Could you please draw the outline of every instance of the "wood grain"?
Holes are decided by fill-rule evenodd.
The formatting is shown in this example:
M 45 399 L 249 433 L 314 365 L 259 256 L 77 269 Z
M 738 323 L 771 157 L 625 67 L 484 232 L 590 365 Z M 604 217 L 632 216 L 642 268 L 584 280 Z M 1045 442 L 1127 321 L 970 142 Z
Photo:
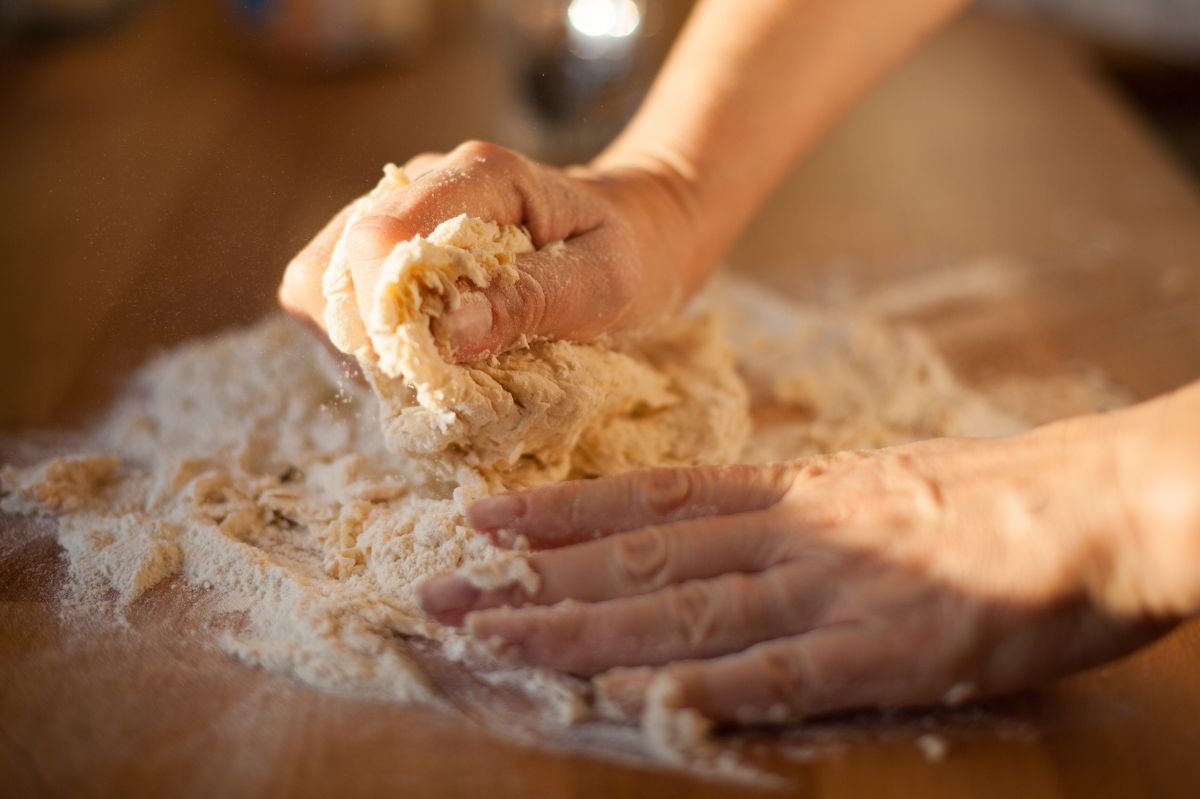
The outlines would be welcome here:
M 153 3 L 129 25 L 97 36 L 0 53 L 0 275 L 0 429 L 62 425 L 96 411 L 119 378 L 155 348 L 255 318 L 270 308 L 282 264 L 330 213 L 372 183 L 380 163 L 473 137 L 501 137 L 505 84 L 488 51 L 488 30 L 469 24 L 412 63 L 316 81 L 265 72 L 238 54 L 209 2 Z M 1200 203 L 1194 189 L 1073 46 L 1019 24 L 977 16 L 959 22 L 886 83 L 780 189 L 731 257 L 734 266 L 802 299 L 824 296 L 833 285 L 864 292 L 962 265 L 1002 261 L 1023 276 L 1012 293 L 938 304 L 910 317 L 934 336 L 967 380 L 983 385 L 1020 375 L 1049 376 L 1088 364 L 1141 398 L 1200 376 Z M 65 570 L 50 539 L 23 523 L 5 522 L 0 540 L 0 785 L 11 796 L 291 796 L 403 794 L 407 796 L 734 796 L 758 792 L 516 746 L 454 719 L 425 711 L 317 693 L 286 679 L 240 666 L 205 646 L 204 620 L 189 618 L 173 588 L 157 590 L 133 609 L 127 626 L 63 621 L 53 598 Z M 911 741 L 925 723 L 918 717 L 813 728 L 842 742 L 838 750 L 808 763 L 796 761 L 797 741 L 766 734 L 746 742 L 753 756 L 786 774 L 800 796 L 1191 797 L 1200 790 L 1200 626 L 1190 625 L 1136 656 L 987 711 L 991 723 L 951 722 L 949 758 L 930 765 Z

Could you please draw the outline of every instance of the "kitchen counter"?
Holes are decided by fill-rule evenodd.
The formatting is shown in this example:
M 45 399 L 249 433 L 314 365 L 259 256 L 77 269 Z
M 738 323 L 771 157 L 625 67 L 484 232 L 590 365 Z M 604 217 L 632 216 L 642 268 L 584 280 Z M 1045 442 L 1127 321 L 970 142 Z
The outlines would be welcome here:
M 96 412 L 128 370 L 161 346 L 255 319 L 272 307 L 275 283 L 288 258 L 339 206 L 374 183 L 380 164 L 470 137 L 495 137 L 503 79 L 478 43 L 480 31 L 464 33 L 406 65 L 315 81 L 262 72 L 237 55 L 206 2 L 153 3 L 126 26 L 86 38 L 0 54 L 0 174 L 4 175 L 0 237 L 5 290 L 0 293 L 0 429 L 12 432 L 74 423 Z M 928 331 L 967 382 L 985 388 L 1096 370 L 1133 399 L 1151 396 L 1200 377 L 1200 203 L 1195 189 L 1074 45 L 1021 23 L 976 14 L 957 22 L 882 86 L 782 186 L 731 256 L 731 266 L 801 300 L 886 292 L 962 268 L 1016 274 L 1003 290 L 942 294 L 893 314 Z M 524 749 L 440 713 L 320 693 L 280 676 L 247 668 L 205 645 L 201 622 L 171 608 L 170 592 L 154 591 L 132 608 L 127 625 L 72 626 L 58 616 L 53 590 L 66 572 L 52 540 L 12 520 L 0 522 L 0 780 L 9 796 L 573 796 L 750 796 L 758 791 L 590 759 Z M 787 776 L 800 796 L 1191 797 L 1200 789 L 1200 625 L 1192 623 L 1131 658 L 972 714 L 864 718 L 813 727 L 822 752 L 810 759 L 793 735 L 756 734 L 750 755 Z M 932 729 L 950 745 L 944 759 L 930 763 L 914 739 Z

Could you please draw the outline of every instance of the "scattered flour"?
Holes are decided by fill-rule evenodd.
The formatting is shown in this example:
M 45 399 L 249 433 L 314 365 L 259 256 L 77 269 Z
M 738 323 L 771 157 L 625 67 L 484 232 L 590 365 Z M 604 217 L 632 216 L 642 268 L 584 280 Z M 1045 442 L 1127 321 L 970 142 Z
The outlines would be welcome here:
M 506 557 L 500 557 L 487 562 L 472 564 L 459 570 L 458 574 L 468 580 L 471 585 L 484 591 L 519 586 L 527 596 L 534 596 L 540 588 L 541 581 L 539 576 L 526 559 L 511 553 Z
M 659 675 L 653 679 L 647 687 L 642 722 L 648 748 L 659 758 L 668 761 L 701 757 L 712 757 L 715 748 L 709 737 L 713 724 L 698 712 L 681 704 L 681 691 L 679 685 L 669 675 Z
M 737 351 L 739 369 L 750 391 L 754 426 L 741 460 L 764 463 L 841 450 L 886 447 L 909 441 L 943 436 L 998 435 L 1018 432 L 1028 426 L 1021 418 L 1002 411 L 983 396 L 961 385 L 929 341 L 915 328 L 883 324 L 856 310 L 824 310 L 801 308 L 748 281 L 725 278 L 701 299 L 720 317 Z
M 473 684 L 526 696 L 524 723 L 545 741 L 565 724 L 597 720 L 589 682 L 549 671 L 517 667 L 489 648 L 423 616 L 415 601 L 414 586 L 426 576 L 469 565 L 482 583 L 537 579 L 522 559 L 506 556 L 464 525 L 466 504 L 498 488 L 616 472 L 640 466 L 731 461 L 763 462 L 840 449 L 874 447 L 933 436 L 1001 434 L 1023 426 L 959 384 L 927 341 L 915 331 L 885 326 L 855 312 L 802 309 L 747 283 L 727 278 L 688 315 L 628 350 L 543 342 L 483 363 L 455 367 L 440 359 L 427 319 L 455 305 L 459 281 L 505 280 L 514 254 L 529 250 L 525 233 L 459 217 L 392 254 L 366 326 L 353 327 L 353 277 L 340 267 L 338 245 L 326 283 L 335 342 L 358 357 L 375 391 L 341 380 L 307 331 L 282 317 L 177 347 L 140 368 L 126 393 L 74 453 L 0 469 L 0 512 L 54 517 L 76 595 L 123 608 L 172 575 L 210 591 L 203 598 L 220 627 L 219 645 L 249 664 L 285 673 L 323 689 L 408 702 L 454 705 L 455 695 L 427 665 L 431 657 L 468 673 Z M 645 750 L 667 762 L 701 745 L 705 724 L 670 703 L 670 685 L 662 685 L 645 713 Z

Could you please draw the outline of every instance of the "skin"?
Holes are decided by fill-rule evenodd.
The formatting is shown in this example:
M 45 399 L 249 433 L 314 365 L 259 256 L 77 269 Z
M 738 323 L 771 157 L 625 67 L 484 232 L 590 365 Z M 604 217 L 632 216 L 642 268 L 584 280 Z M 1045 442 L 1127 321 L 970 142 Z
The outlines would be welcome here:
M 678 682 L 680 701 L 721 722 L 782 720 L 863 707 L 919 705 L 1015 691 L 1130 652 L 1200 609 L 1200 383 L 1119 413 L 1077 418 L 1004 439 L 931 441 L 873 452 L 841 453 L 787 464 L 654 471 L 548 486 L 481 500 L 469 509 L 470 524 L 502 545 L 518 533 L 529 539 L 541 588 L 532 596 L 515 587 L 481 593 L 457 574 L 434 578 L 419 588 L 425 610 L 443 622 L 462 625 L 524 661 L 596 677 L 602 695 L 619 713 L 637 714 L 650 681 L 664 674 Z M 961 5 L 963 0 L 702 0 L 639 113 L 613 145 L 588 165 L 558 170 L 486 142 L 469 142 L 446 154 L 424 153 L 405 165 L 414 183 L 388 197 L 381 211 L 346 230 L 349 262 L 363 298 L 391 247 L 460 213 L 526 226 L 538 247 L 561 240 L 565 249 L 523 257 L 516 286 L 477 293 L 435 330 L 459 361 L 489 356 L 529 336 L 585 341 L 632 335 L 684 301 L 706 278 L 777 181 L 868 88 Z M 317 329 L 322 326 L 321 274 L 346 223 L 344 210 L 290 263 L 279 293 L 285 308 Z
M 424 608 L 444 623 L 461 624 L 525 662 L 598 677 L 601 692 L 624 713 L 636 715 L 650 680 L 663 673 L 679 682 L 683 703 L 725 723 L 782 720 L 866 707 L 922 705 L 1011 692 L 1123 655 L 1164 633 L 1200 606 L 1200 504 L 1195 453 L 1200 451 L 1200 385 L 1120 413 L 1070 419 L 1010 438 L 934 440 L 876 451 L 839 453 L 785 464 L 653 471 L 547 486 L 478 501 L 470 508 L 469 521 L 501 546 L 523 534 L 535 550 L 527 560 L 541 580 L 532 596 L 518 586 L 481 592 L 456 574 L 434 579 L 420 587 Z
M 536 247 L 563 240 L 560 255 L 532 254 L 519 261 L 522 277 L 514 287 L 489 289 L 444 318 L 441 335 L 457 360 L 472 360 L 501 351 L 528 336 L 583 341 L 635 333 L 678 307 L 701 285 L 782 175 L 871 86 L 965 0 L 911 0 L 903 4 L 866 0 L 705 0 L 699 4 L 638 114 L 613 144 L 589 164 L 559 170 L 487 142 L 470 141 L 447 153 L 422 153 L 403 165 L 415 182 L 387 197 L 380 212 L 358 221 L 347 233 L 347 256 L 360 299 L 370 297 L 382 261 L 398 242 L 432 231 L 441 221 L 461 213 L 528 228 Z M 344 209 L 290 262 L 278 293 L 283 308 L 315 327 L 323 329 L 321 275 L 346 222 Z

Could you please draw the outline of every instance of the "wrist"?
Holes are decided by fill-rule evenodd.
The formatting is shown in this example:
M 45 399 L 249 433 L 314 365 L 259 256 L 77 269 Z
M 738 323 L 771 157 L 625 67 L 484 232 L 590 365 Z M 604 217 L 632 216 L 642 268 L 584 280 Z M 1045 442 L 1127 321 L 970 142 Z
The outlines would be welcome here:
M 698 215 L 700 194 L 698 172 L 688 160 L 669 147 L 653 148 L 627 143 L 623 139 L 619 139 L 590 161 L 589 167 L 592 171 L 603 174 L 624 175 L 638 175 L 654 182 L 670 195 L 673 202 L 690 215 Z
M 1195 559 L 1200 553 L 1199 538 L 1182 534 L 1200 511 L 1185 508 L 1179 500 L 1183 476 L 1179 470 L 1164 468 L 1148 421 L 1155 418 L 1144 405 L 1116 412 L 1078 416 L 1049 424 L 1018 437 L 1035 479 L 1026 489 L 1036 515 L 1044 517 L 1034 540 L 1027 542 L 1032 553 L 1043 547 L 1059 553 L 1057 558 L 1042 558 L 1028 564 L 1035 572 L 1040 562 L 1062 563 L 1060 591 L 1083 594 L 1095 606 L 1114 616 L 1176 620 L 1194 612 L 1197 597 Z
M 698 183 L 690 170 L 679 159 L 633 147 L 613 147 L 597 156 L 586 169 L 592 183 L 613 202 L 635 229 L 635 235 L 647 244 L 646 267 L 657 270 L 669 269 L 685 295 L 689 295 L 699 287 L 716 265 L 711 246 L 706 242 L 705 231 L 712 226 L 705 223 Z
M 1152 613 L 1184 617 L 1200 614 L 1200 383 L 1112 415 L 1122 427 L 1119 440 L 1117 469 L 1120 491 L 1129 510 L 1132 528 L 1125 557 L 1139 565 L 1140 587 L 1146 609 Z

